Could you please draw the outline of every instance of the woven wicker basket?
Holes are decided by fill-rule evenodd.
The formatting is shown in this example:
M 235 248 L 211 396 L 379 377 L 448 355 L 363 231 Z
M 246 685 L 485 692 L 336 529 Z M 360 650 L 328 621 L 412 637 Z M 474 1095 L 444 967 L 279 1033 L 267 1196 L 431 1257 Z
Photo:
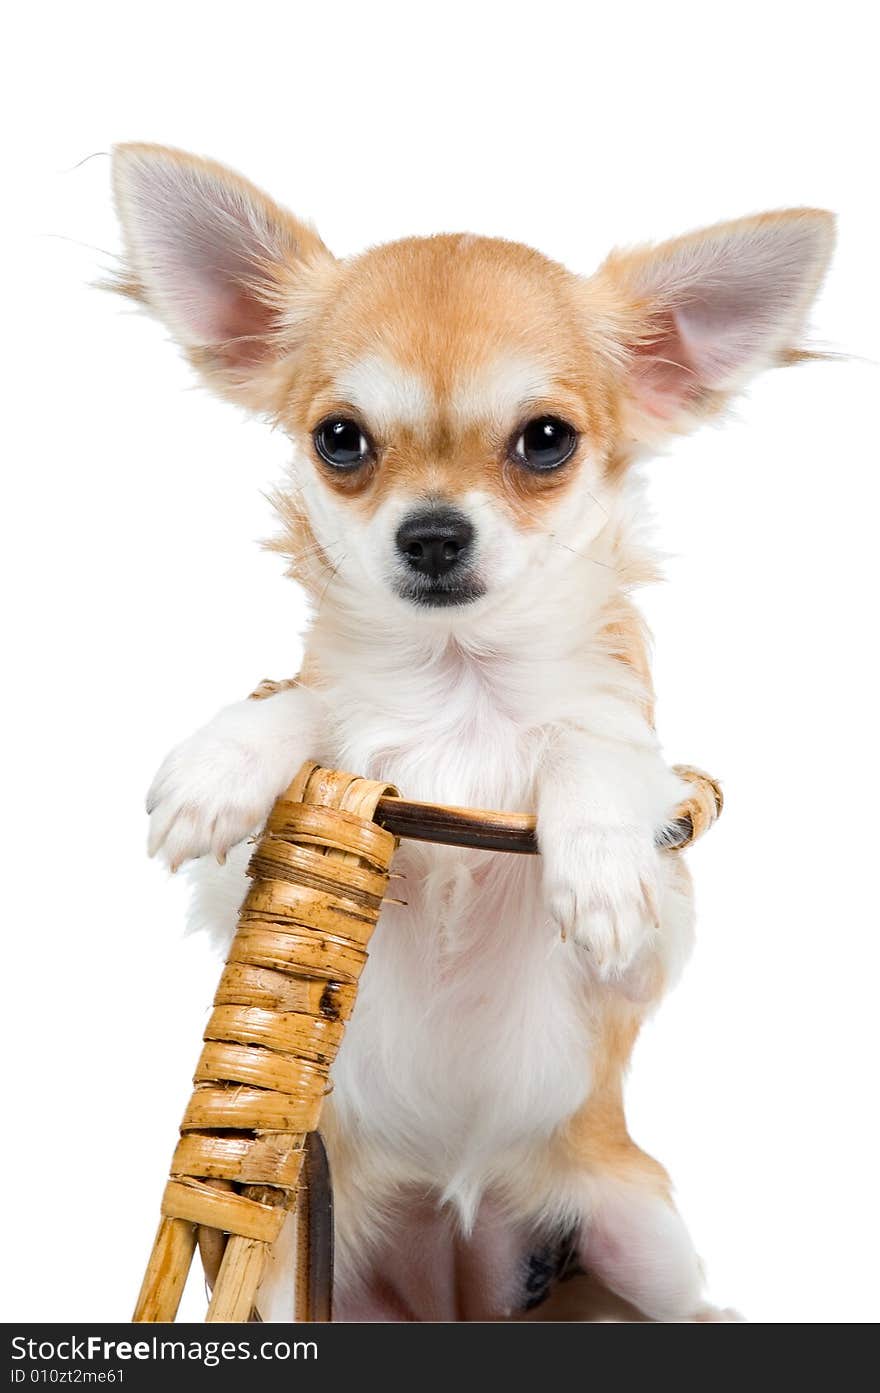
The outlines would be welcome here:
M 297 1320 L 330 1319 L 332 1221 L 326 1160 L 316 1134 L 331 1067 L 356 1000 L 357 985 L 388 886 L 390 862 L 400 837 L 524 854 L 537 853 L 534 817 L 405 802 L 393 787 L 307 763 L 275 806 L 250 861 L 251 886 L 240 912 L 236 934 L 216 995 L 162 1201 L 162 1215 L 133 1319 L 138 1322 L 174 1320 L 197 1243 L 212 1291 L 207 1321 L 245 1321 L 253 1317 L 256 1292 L 270 1248 L 292 1207 L 297 1209 Z M 692 793 L 657 839 L 670 852 L 682 849 L 708 829 L 722 809 L 718 784 L 699 771 L 679 766 L 676 771 L 690 784 Z

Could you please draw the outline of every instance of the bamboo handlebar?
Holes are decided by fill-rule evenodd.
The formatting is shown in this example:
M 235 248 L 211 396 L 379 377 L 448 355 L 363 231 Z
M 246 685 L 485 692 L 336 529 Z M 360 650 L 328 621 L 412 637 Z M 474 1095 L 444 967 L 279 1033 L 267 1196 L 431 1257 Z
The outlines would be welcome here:
M 398 796 L 386 795 L 379 800 L 374 816 L 376 822 L 397 837 L 433 843 L 519 854 L 535 855 L 539 853 L 536 818 L 533 814 L 475 809 L 408 800 Z M 676 809 L 670 821 L 656 833 L 656 844 L 661 849 L 680 850 L 695 840 L 720 813 L 723 801 L 719 785 L 704 774 L 688 766 L 676 766 L 676 772 L 691 785 L 691 796 Z

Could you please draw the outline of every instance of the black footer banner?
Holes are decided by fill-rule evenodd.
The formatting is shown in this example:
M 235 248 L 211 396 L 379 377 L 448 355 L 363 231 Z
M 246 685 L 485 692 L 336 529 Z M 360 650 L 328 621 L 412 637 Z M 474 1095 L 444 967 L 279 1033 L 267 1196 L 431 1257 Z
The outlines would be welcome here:
M 636 1386 L 628 1381 L 657 1357 L 659 1325 L 620 1326 L 541 1323 L 451 1324 L 247 1324 L 99 1324 L 5 1324 L 6 1369 L 0 1372 L 0 1388 L 71 1387 L 104 1388 L 113 1393 L 155 1392 L 166 1375 L 173 1390 L 180 1386 L 189 1390 L 237 1388 L 244 1390 L 322 1388 L 335 1393 L 340 1378 L 379 1379 L 398 1373 L 409 1379 L 450 1379 L 450 1393 L 482 1383 L 490 1370 L 493 1383 L 509 1374 L 517 1385 L 524 1379 L 534 1386 L 567 1384 L 573 1379 L 607 1377 L 623 1388 Z M 704 1340 L 713 1338 L 690 1326 L 693 1355 L 708 1353 Z M 741 1341 L 720 1334 L 726 1357 Z

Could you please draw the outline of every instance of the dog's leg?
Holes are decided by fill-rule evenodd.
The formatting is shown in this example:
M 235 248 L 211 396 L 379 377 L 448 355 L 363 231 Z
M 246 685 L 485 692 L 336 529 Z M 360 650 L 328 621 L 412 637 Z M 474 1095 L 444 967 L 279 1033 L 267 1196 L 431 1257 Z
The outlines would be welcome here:
M 710 1322 L 738 1320 L 735 1313 L 710 1307 L 704 1298 L 702 1267 L 689 1234 L 665 1187 L 657 1184 L 657 1163 L 652 1163 L 651 1178 L 611 1172 L 590 1177 L 590 1215 L 584 1220 L 578 1244 L 578 1257 L 585 1270 L 599 1278 L 607 1288 L 651 1320 L 666 1322 Z
M 621 984 L 627 977 L 643 977 L 652 959 L 666 967 L 667 945 L 664 905 L 668 875 L 654 837 L 686 790 L 681 780 L 664 764 L 652 732 L 636 706 L 608 701 L 603 733 L 570 728 L 559 732 L 550 745 L 538 781 L 538 833 L 543 859 L 543 877 L 547 908 L 564 937 L 585 954 L 585 959 L 598 982 Z
M 626 1131 L 620 1096 L 613 1082 L 597 1091 L 557 1140 L 555 1179 L 551 1183 L 556 1203 L 575 1231 L 574 1252 L 579 1266 L 592 1278 L 647 1320 L 659 1322 L 695 1322 L 738 1319 L 733 1313 L 716 1311 L 705 1301 L 703 1268 L 687 1229 L 673 1202 L 669 1178 L 664 1168 L 631 1140 Z M 589 1300 L 580 1315 L 570 1310 L 564 1318 L 594 1319 Z
M 149 854 L 160 855 L 174 869 L 187 860 L 211 854 L 222 862 L 230 848 L 260 828 L 276 799 L 290 782 L 303 760 L 315 755 L 320 716 L 318 699 L 310 689 L 293 684 L 258 700 L 245 700 L 222 709 L 208 724 L 170 752 L 156 775 L 146 800 L 150 819 Z
M 591 1178 L 591 1211 L 583 1224 L 577 1252 L 582 1266 L 598 1277 L 613 1292 L 653 1321 L 693 1320 L 703 1308 L 701 1266 L 687 1230 L 669 1198 L 654 1184 L 609 1173 Z
M 736 1318 L 711 1310 L 704 1297 L 702 1267 L 685 1225 L 674 1204 L 670 1180 L 664 1168 L 634 1142 L 628 1133 L 623 1106 L 623 1081 L 646 1006 L 633 1004 L 615 989 L 598 990 L 593 1001 L 594 1047 L 591 1060 L 591 1090 L 584 1104 L 551 1141 L 549 1150 L 536 1158 L 538 1165 L 523 1177 L 518 1205 L 526 1204 L 528 1194 L 541 1195 L 543 1212 L 560 1214 L 565 1231 L 576 1230 L 575 1251 L 581 1267 L 614 1294 L 652 1321 L 697 1321 Z

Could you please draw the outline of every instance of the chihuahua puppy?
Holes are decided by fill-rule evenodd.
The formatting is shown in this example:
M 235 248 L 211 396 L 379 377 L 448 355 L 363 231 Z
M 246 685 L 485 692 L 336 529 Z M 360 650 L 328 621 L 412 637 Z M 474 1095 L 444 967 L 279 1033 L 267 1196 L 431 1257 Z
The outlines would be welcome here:
M 629 1139 L 622 1104 L 622 1081 L 641 1022 L 678 976 L 692 943 L 691 889 L 681 856 L 657 850 L 655 837 L 687 790 L 663 760 L 654 730 L 645 634 L 630 593 L 654 575 L 636 466 L 647 454 L 716 413 L 763 367 L 799 360 L 805 320 L 831 254 L 834 221 L 826 212 L 800 208 L 736 220 L 654 247 L 614 253 L 585 280 L 525 246 L 465 234 L 407 239 L 340 262 L 312 229 L 225 167 L 172 150 L 134 143 L 115 150 L 114 182 L 126 253 L 117 287 L 159 316 L 210 388 L 267 419 L 291 438 L 291 481 L 278 495 L 283 550 L 314 604 L 301 675 L 227 708 L 167 757 L 149 793 L 150 849 L 175 867 L 197 858 L 197 916 L 228 934 L 244 891 L 245 843 L 306 758 L 396 784 L 408 798 L 538 813 L 539 859 L 408 843 L 396 855 L 409 904 L 383 909 L 322 1122 L 335 1181 L 336 1319 L 495 1319 L 520 1312 L 565 1254 L 651 1321 L 727 1319 L 705 1305 L 700 1264 L 662 1167 Z M 264 1315 L 291 1318 L 290 1269 L 283 1243 L 260 1305 Z

